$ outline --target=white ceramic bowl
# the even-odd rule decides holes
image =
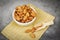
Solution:
[[[25,23],[19,22],[14,18],[14,14],[15,10],[14,8],[12,15],[14,21],[19,25],[26,26],[32,23],[36,20],[36,17],[34,17],[32,21]],[[31,8],[35,11],[32,7]]]

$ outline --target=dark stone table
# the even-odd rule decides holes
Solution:
[[[56,17],[55,22],[55,24],[49,27],[47,31],[43,34],[40,40],[60,40],[60,0],[0,0],[0,32],[4,29],[6,25],[8,25],[12,20],[12,13],[14,8],[18,5],[26,4],[31,3],[45,11],[55,16]],[[0,33],[0,40],[9,40],[7,38]]]

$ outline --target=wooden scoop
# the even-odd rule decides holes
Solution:
[[[51,22],[44,23],[40,23],[36,25],[31,29],[28,29],[24,32],[28,33],[31,32],[30,35],[33,39],[34,38],[36,37],[34,33],[34,32],[42,29],[46,27],[47,26],[54,24],[53,21],[49,21]]]
[[[47,26],[54,24],[53,21],[49,21],[51,22],[43,23],[39,23],[36,25],[31,29],[27,29],[25,32],[27,33],[32,32],[32,33],[36,31],[40,30],[46,27]]]

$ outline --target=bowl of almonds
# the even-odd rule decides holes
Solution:
[[[36,20],[36,13],[35,9],[34,9],[31,7],[27,5],[23,5],[21,6],[17,6],[14,10],[12,15],[13,19],[16,23],[20,25],[25,25],[23,26],[28,25],[32,23]]]

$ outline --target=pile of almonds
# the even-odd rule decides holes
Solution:
[[[14,13],[14,18],[19,22],[25,23],[28,22],[32,21],[35,16],[36,18],[36,13],[30,6],[24,5],[22,6],[17,6]]]

